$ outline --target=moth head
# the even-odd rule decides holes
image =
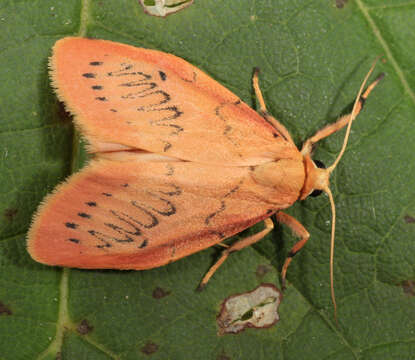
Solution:
[[[308,154],[303,157],[306,176],[304,185],[301,191],[300,197],[301,201],[309,196],[315,197],[321,194],[325,189],[329,187],[329,178],[330,174],[327,170],[325,166],[321,161],[317,160],[312,160],[309,154]]]

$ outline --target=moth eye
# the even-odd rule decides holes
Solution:
[[[326,168],[325,164],[321,161],[317,160],[313,160],[314,164],[319,168],[321,168],[326,169]]]
[[[314,197],[316,197],[322,194],[323,191],[321,190],[313,190],[310,194],[309,196]],[[326,167],[323,162],[322,162],[318,160],[313,160],[314,164],[319,168],[323,168],[325,169]]]
[[[313,190],[310,194],[309,196],[314,197],[318,197],[316,196],[322,195],[320,194],[324,191],[320,190]]]

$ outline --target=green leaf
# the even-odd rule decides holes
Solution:
[[[55,1],[3,0],[0,5],[0,235],[0,359],[276,359],[408,359],[415,353],[415,300],[414,296],[415,264],[415,180],[415,74],[413,70],[415,6],[406,0],[305,1],[293,0],[255,1],[197,1],[190,7],[166,18],[157,18],[144,14],[138,0]],[[317,130],[349,110],[363,78],[375,57],[384,54],[374,73],[386,72],[386,77],[373,92],[353,126],[348,148],[331,181],[337,209],[337,230],[335,256],[335,279],[339,324],[335,324],[330,296],[329,268],[330,210],[326,196],[298,202],[288,210],[311,232],[310,240],[293,261],[288,272],[289,285],[279,310],[281,320],[273,328],[261,330],[248,329],[239,334],[217,337],[216,319],[222,300],[233,294],[253,290],[261,281],[278,284],[281,265],[296,239],[280,226],[256,246],[231,255],[202,293],[195,292],[198,283],[221,250],[212,248],[158,269],[146,271],[89,271],[48,267],[35,263],[26,252],[25,239],[32,215],[44,196],[69,174],[73,157],[73,130],[70,120],[52,92],[47,73],[47,59],[55,40],[68,35],[102,38],[173,53],[196,65],[226,86],[250,105],[255,107],[251,78],[254,66],[261,67],[260,82],[268,108],[288,129],[298,145]],[[333,162],[341,147],[344,131],[320,142],[314,157],[328,164]],[[272,270],[262,277],[255,274],[259,265],[268,265]],[[79,331],[78,327],[85,319],[88,331]],[[260,230],[260,224],[241,236]]]

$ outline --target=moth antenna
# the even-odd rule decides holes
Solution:
[[[332,214],[331,238],[330,247],[330,278],[331,296],[334,312],[334,318],[337,324],[338,323],[337,316],[337,306],[335,297],[334,286],[334,255],[335,235],[336,213],[334,199],[329,186],[322,190],[324,190],[327,194],[329,198]]]
[[[351,129],[351,126],[359,111],[358,108],[360,104],[359,103],[361,98],[365,99],[371,91],[383,77],[382,73],[368,88],[362,97],[362,94],[365,86],[376,65],[376,64],[380,57],[376,58],[366,76],[365,76],[355,100],[352,111],[350,115],[350,120],[348,123],[344,140],[342,147],[336,159],[332,165],[327,168],[327,172],[331,173],[336,167],[343,155],[347,146],[348,141]]]
[[[336,159],[331,166],[327,167],[327,173],[330,174],[336,167],[343,155],[347,146],[353,120],[355,119],[361,108],[360,100],[364,101],[372,90],[383,77],[382,73],[368,88],[363,94],[363,91],[367,82],[374,69],[379,58],[378,56],[375,60],[363,81],[356,97],[347,127],[342,147]],[[337,307],[334,288],[334,254],[335,236],[336,214],[334,199],[330,188],[326,185],[322,190],[326,192],[329,198],[332,215],[331,237],[330,246],[330,280],[331,296],[334,312],[334,318],[337,324],[338,323],[337,316]]]

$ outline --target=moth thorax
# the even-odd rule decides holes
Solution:
[[[286,196],[297,200],[304,182],[304,167],[301,161],[297,159],[281,159],[279,160],[267,163],[256,166],[253,175],[253,177],[258,184],[273,188],[282,196]]]
[[[326,169],[317,167],[313,161],[308,154],[304,156],[305,180],[304,185],[301,191],[300,199],[303,200],[308,196],[315,190],[326,190],[329,186],[329,180],[330,172]]]

